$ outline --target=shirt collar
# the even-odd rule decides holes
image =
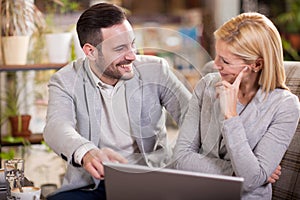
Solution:
[[[92,75],[93,81],[95,82],[96,86],[103,90],[112,90],[114,91],[120,87],[124,82],[124,80],[119,80],[115,86],[110,85],[105,83],[99,79],[93,71],[92,71],[90,66],[88,66],[88,69]]]
[[[88,65],[88,69],[92,75],[93,80],[98,87],[98,83],[101,82],[102,82],[91,69],[90,65],[89,67]]]

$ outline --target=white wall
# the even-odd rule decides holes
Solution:
[[[240,0],[213,0],[214,4],[214,13],[216,26],[217,28],[221,26],[222,24],[240,13]]]

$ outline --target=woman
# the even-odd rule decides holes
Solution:
[[[298,124],[300,110],[298,97],[291,93],[285,84],[285,74],[283,62],[283,55],[280,35],[271,21],[261,14],[255,13],[243,13],[227,22],[214,33],[216,41],[216,56],[214,62],[219,73],[211,73],[202,78],[195,88],[174,152],[174,164],[177,169],[237,176],[244,178],[242,199],[271,199],[272,195],[271,185],[268,179],[276,169],[289,145]]]

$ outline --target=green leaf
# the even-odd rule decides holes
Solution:
[[[1,152],[0,154],[0,158],[7,160],[13,159],[15,155],[15,151],[12,149],[11,149],[7,152]]]
[[[2,138],[2,141],[10,143],[23,143],[24,144],[25,143],[25,139],[22,137],[18,137],[6,136]]]

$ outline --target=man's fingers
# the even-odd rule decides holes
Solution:
[[[126,163],[128,162],[127,159],[126,159],[118,153],[108,148],[104,148],[103,151],[107,156],[108,158],[108,160],[116,162],[115,161],[122,163]]]
[[[99,162],[91,162],[87,164],[86,164],[84,168],[94,177],[97,179],[101,179],[104,175],[104,172],[102,164]]]
[[[122,156],[118,153],[109,148],[105,148],[101,149],[93,149],[86,153],[83,158],[83,165],[86,171],[88,171],[94,178],[99,179],[103,179],[105,174],[104,175],[104,171],[103,162],[110,162],[108,161],[114,162],[127,163],[127,160]]]
[[[85,170],[89,172],[94,178],[98,179],[102,179],[104,176],[104,168],[102,164],[102,162],[109,161],[109,159],[105,152],[101,151],[103,150],[95,149],[93,149],[86,153],[86,154],[83,159],[84,159],[83,165],[84,165]]]

